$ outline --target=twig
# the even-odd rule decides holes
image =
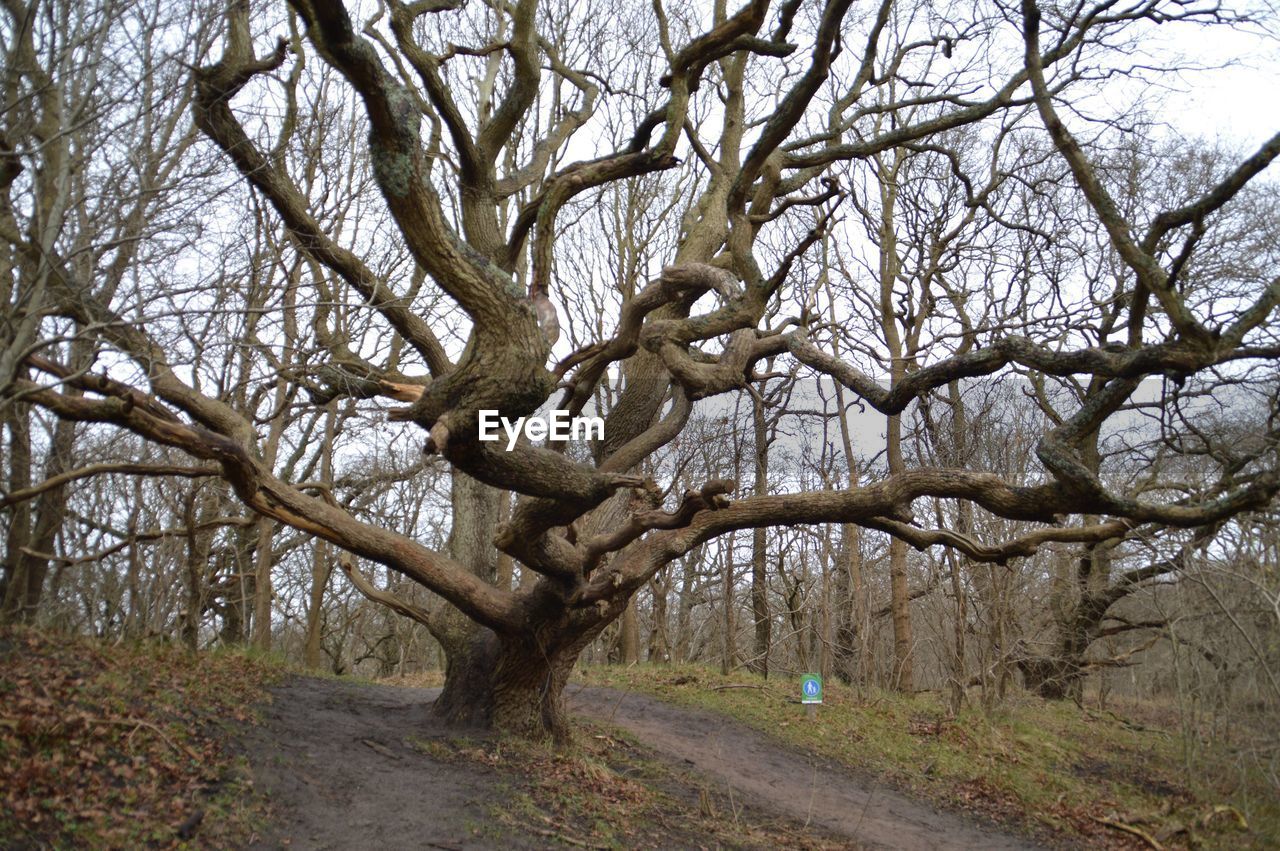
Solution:
[[[1090,816],[1093,820],[1110,828],[1131,834],[1140,838],[1156,851],[1164,851],[1164,846],[1149,833],[1141,828],[1115,820],[1096,816]]]
[[[167,744],[176,751],[184,753],[194,761],[200,762],[201,758],[198,754],[189,748],[174,741],[158,726],[148,721],[137,719],[122,719],[90,718],[90,723],[112,724],[126,726],[132,725],[133,729],[126,738],[126,743],[130,740],[139,727],[146,727],[153,731]]]
[[[1220,804],[1214,806],[1206,815],[1199,819],[1199,823],[1203,826],[1207,826],[1210,821],[1216,816],[1226,814],[1232,816],[1240,829],[1245,830],[1249,829],[1248,823],[1243,815],[1236,807],[1225,804]]]
[[[397,760],[401,759],[401,756],[382,744],[370,739],[360,739],[361,742],[376,752],[391,759]]]
[[[555,830],[550,830],[538,828],[528,825],[523,825],[525,829],[535,834],[580,847],[595,849],[599,849],[599,851],[609,851],[610,846],[595,844],[586,841]]]
[[[551,830],[539,828],[529,824],[518,821],[508,813],[499,813],[498,817],[500,821],[517,830],[521,830],[576,846],[593,849],[597,851],[608,851],[610,846],[595,844],[569,835],[559,830]],[[540,818],[548,824],[554,827],[559,827],[555,821],[545,815],[539,813]]]

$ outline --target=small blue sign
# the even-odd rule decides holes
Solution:
[[[816,674],[804,674],[801,681],[802,701],[803,704],[821,704],[823,701],[823,687],[821,675]]]

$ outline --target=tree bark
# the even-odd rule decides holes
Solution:
[[[487,629],[479,629],[463,643],[446,648],[446,684],[433,706],[433,712],[453,725],[493,728],[511,735],[536,740],[550,737],[559,742],[567,741],[570,733],[563,692],[580,653],[626,606],[622,597],[610,601],[604,610],[594,609],[575,616],[556,616],[526,632],[503,636]]]

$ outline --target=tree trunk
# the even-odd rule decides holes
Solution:
[[[1086,652],[1101,630],[1101,624],[1112,602],[1105,591],[1110,584],[1112,543],[1103,542],[1084,546],[1074,564],[1074,570],[1069,580],[1060,583],[1052,606],[1057,632],[1056,646],[1051,656],[1029,655],[1016,661],[1026,687],[1043,698],[1057,700],[1069,698],[1082,703]],[[1096,476],[1101,469],[1101,457],[1098,448],[1098,432],[1094,431],[1083,439],[1080,455],[1082,463]],[[1098,523],[1097,515],[1084,515],[1082,520],[1085,525]],[[1100,380],[1095,377],[1093,387]]]
[[[565,615],[521,635],[499,635],[468,620],[449,605],[442,608],[432,631],[446,655],[446,683],[434,706],[436,713],[452,723],[484,725],[525,738],[551,737],[563,741],[569,734],[562,693],[578,656],[608,624],[622,615],[621,640],[624,661],[638,658],[639,637],[631,595],[620,594],[603,607]],[[503,518],[506,495],[455,470],[453,474],[453,518],[448,547],[451,558],[468,566],[485,582],[500,584],[507,573],[493,542],[498,522]],[[606,439],[594,448],[598,460],[607,457],[621,445],[650,426],[661,409],[670,382],[654,355],[642,351],[626,361],[627,388],[606,421]],[[618,494],[595,512],[593,523],[604,525],[626,516],[627,499]],[[547,609],[563,611],[555,600]]]
[[[257,550],[257,523],[238,527],[232,534],[234,545],[230,556],[232,560],[231,569],[232,577],[224,584],[221,610],[224,621],[220,634],[222,643],[233,646],[245,644],[249,642],[256,582],[255,557]]]
[[[142,506],[142,477],[136,477],[132,485],[133,501],[128,524],[128,532],[132,540],[127,550],[127,561],[125,591],[128,597],[128,605],[124,619],[123,634],[126,638],[133,639],[141,637],[143,633],[141,626],[147,619],[144,613],[141,586],[141,576],[143,568],[142,552],[136,539],[139,518]]]
[[[862,562],[860,548],[860,529],[852,524],[843,524],[841,531],[841,537],[834,583],[837,611],[833,649],[833,674],[847,685],[864,682],[868,668],[865,656],[867,642],[864,633],[867,621]]]
[[[619,660],[622,665],[631,665],[639,662],[639,627],[634,596],[622,614],[620,625],[619,645],[620,649]]]
[[[754,625],[754,645],[752,657],[747,665],[749,669],[767,678],[771,645],[771,619],[768,602],[767,569],[767,545],[766,530],[762,527],[753,529],[752,548],[752,559],[751,602]],[[769,438],[762,399],[758,395],[753,397],[754,455],[755,493],[758,497],[768,493],[768,460]]]
[[[536,740],[550,737],[561,743],[568,740],[570,731],[563,692],[580,653],[625,606],[618,599],[602,614],[592,610],[587,621],[561,620],[525,634],[501,636],[488,629],[479,629],[463,643],[445,647],[447,663],[445,686],[433,706],[433,712],[451,724],[490,728],[522,738]]]
[[[53,553],[66,511],[67,486],[63,484],[46,490],[36,499],[35,521],[29,538],[5,556],[13,566],[8,575],[3,602],[3,620],[29,623],[35,620],[41,602],[49,560],[43,554]],[[75,423],[60,419],[55,427],[51,448],[44,472],[46,479],[55,477],[70,469],[75,436]],[[20,531],[16,541],[20,541],[22,536]],[[22,547],[29,548],[29,552],[22,551]],[[26,464],[31,461],[28,454]],[[29,443],[25,451],[29,452]]]
[[[891,164],[880,162],[879,185],[882,204],[880,214],[880,322],[890,357],[890,385],[897,385],[906,375],[909,354],[898,328],[899,318],[905,323],[909,341],[918,335],[918,325],[912,325],[905,315],[900,317],[894,301],[894,290],[900,268],[894,219],[899,188],[898,175],[905,156],[905,150],[895,148]],[[907,576],[907,544],[892,537],[889,552],[895,666],[892,686],[907,693],[914,690],[912,658],[913,640],[910,616],[910,595]],[[893,477],[904,472],[901,416],[888,416],[886,454],[888,476]],[[922,310],[915,321],[926,314]]]
[[[861,547],[861,528],[853,524],[842,524],[834,583],[837,610],[833,646],[833,670],[836,676],[847,684],[864,683],[869,669],[868,653],[870,645],[866,632],[868,623],[865,585]],[[857,486],[859,474],[848,416],[839,417],[841,444],[848,476],[847,485],[851,489]],[[835,388],[838,410],[847,411],[844,389],[838,382]]]
[[[1105,593],[1105,584],[1100,587],[1097,577],[1109,575],[1111,558],[1108,544],[1089,545],[1076,562],[1076,573],[1080,594],[1073,604],[1059,614],[1057,643],[1051,656],[1028,656],[1018,660],[1017,667],[1023,675],[1025,686],[1042,698],[1054,700],[1070,699],[1082,703],[1087,650],[1101,632],[1103,620],[1110,606]]]
[[[273,588],[271,572],[273,565],[272,541],[275,529],[275,522],[264,518],[257,522],[258,538],[255,550],[254,569],[254,598],[252,641],[254,648],[263,651],[271,650],[271,623]]]
[[[892,538],[889,550],[891,590],[892,619],[894,639],[894,674],[891,686],[896,689],[908,693],[914,690],[912,647],[913,640],[910,613],[910,594],[906,572],[907,556],[907,544],[896,538]]]
[[[968,619],[965,591],[960,575],[961,557],[954,553],[948,553],[944,563],[950,563],[950,576],[955,608],[953,618],[953,634],[954,638],[949,709],[954,716],[964,704],[967,683],[966,648],[966,631]]]
[[[1023,676],[1025,688],[1046,700],[1064,700],[1076,693],[1082,674],[1079,661],[1068,656],[1057,657],[1029,657],[1018,660],[1017,666]]]
[[[695,603],[695,588],[696,566],[701,560],[705,552],[705,546],[701,545],[689,553],[679,562],[681,570],[681,581],[675,633],[676,657],[680,662],[690,661],[690,654],[692,613]]]
[[[3,575],[0,584],[0,622],[7,622],[17,618],[21,596],[17,589],[20,583],[25,586],[25,577],[19,578],[22,550],[29,545],[31,532],[31,501],[22,501],[11,506],[3,560]],[[8,488],[10,492],[22,490],[32,485],[29,406],[20,402],[13,402],[7,406],[5,422],[9,436],[9,472]]]
[[[306,615],[306,634],[304,650],[304,664],[309,669],[319,669],[322,663],[321,652],[324,595],[327,587],[331,571],[331,566],[328,556],[327,545],[318,539],[314,542],[312,572],[312,579]]]
[[[653,601],[652,620],[648,644],[648,662],[669,662],[671,658],[671,648],[668,632],[668,604],[670,565],[662,570],[649,581]]]
[[[733,570],[734,534],[730,532],[723,553],[723,565],[721,579],[722,616],[721,625],[722,648],[721,661],[721,674],[727,674],[734,668],[736,653],[735,640],[734,593]]]
[[[198,650],[199,630],[207,598],[206,579],[208,571],[210,532],[197,531],[198,521],[203,512],[197,508],[197,501],[208,503],[208,499],[201,496],[202,486],[197,484],[192,487],[184,506],[184,522],[186,526],[185,604],[179,625],[183,643],[192,651]]]

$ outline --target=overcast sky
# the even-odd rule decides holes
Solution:
[[[1280,38],[1255,32],[1244,32],[1221,26],[1207,27],[1177,25],[1153,28],[1152,39],[1155,44],[1180,52],[1188,58],[1207,65],[1220,66],[1203,72],[1189,72],[1163,77],[1170,89],[1163,96],[1166,106],[1160,114],[1174,129],[1186,134],[1234,140],[1253,149],[1280,130]]]

